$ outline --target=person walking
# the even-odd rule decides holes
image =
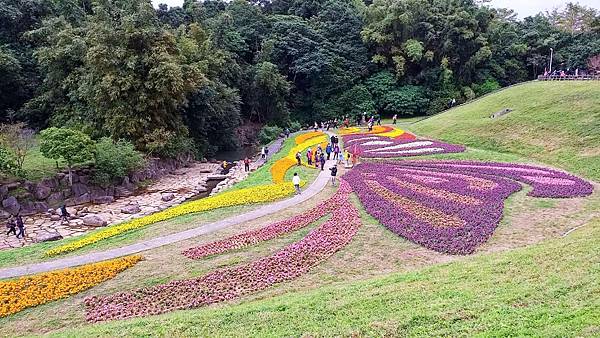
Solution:
[[[330,158],[332,150],[332,145],[329,143],[326,148],[327,158],[327,160],[330,160]]]
[[[307,162],[309,166],[312,165],[312,150],[309,148],[307,151],[306,155],[307,157]]]
[[[290,129],[288,128],[286,128],[284,132],[285,136],[285,138],[289,138],[290,136]]]
[[[350,162],[349,163],[350,157],[350,152],[346,149],[345,148],[344,153],[345,165],[348,166]]]
[[[339,154],[340,150],[339,146],[336,144],[334,147],[334,153],[333,160],[337,160],[339,158]]]
[[[250,161],[248,157],[247,156],[244,160],[244,162],[245,172],[249,172],[250,170]]]
[[[301,194],[300,183],[300,178],[297,173],[294,173],[294,175],[292,181],[293,184],[295,188],[296,192],[297,195]]]
[[[23,238],[25,237],[24,230],[24,223],[21,216],[18,213],[15,217],[15,221],[16,225],[19,230],[19,231],[16,236],[18,239],[19,237]]]
[[[263,146],[261,150],[261,157],[262,159],[266,159],[266,148]]]
[[[61,222],[68,222],[68,221],[70,217],[70,213],[67,211],[66,206],[65,204],[62,204],[60,208],[61,216]]]
[[[11,234],[11,233],[15,235],[15,236],[17,235],[16,231],[16,227],[15,220],[11,217],[8,221],[6,225],[6,226],[8,229],[7,236]]]
[[[332,171],[331,172],[331,178],[332,186],[336,186],[336,178],[338,170],[337,168],[337,164],[336,164],[328,170]]]
[[[300,166],[302,165],[301,161],[302,155],[299,150],[296,154],[297,165]]]
[[[397,114],[394,114],[392,120],[393,118],[393,124],[395,125],[397,122]]]
[[[265,147],[265,158],[268,159],[269,152],[269,148],[267,147]]]
[[[324,154],[322,153],[320,156],[321,171],[324,171],[324,166],[326,162]]]
[[[315,168],[318,168],[319,166],[320,158],[320,154],[318,150],[318,149],[313,152],[314,154],[314,162]]]

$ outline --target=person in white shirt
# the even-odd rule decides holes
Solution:
[[[297,173],[294,173],[294,175],[292,181],[293,184],[296,190],[296,194],[300,194],[301,193],[300,186],[300,178]]]

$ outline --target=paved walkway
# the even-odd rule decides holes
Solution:
[[[324,189],[328,182],[330,177],[329,171],[325,170],[320,173],[315,181],[305,190],[301,194],[289,199],[269,204],[250,212],[181,232],[114,249],[101,252],[93,252],[88,254],[10,268],[0,269],[0,279],[12,278],[93,263],[138,253],[215,232],[222,229],[235,225],[251,221],[261,217],[276,213],[280,211],[297,205],[312,198]],[[327,161],[326,165],[329,167],[333,165],[335,161]]]

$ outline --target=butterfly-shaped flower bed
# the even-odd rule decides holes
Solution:
[[[392,138],[379,135],[352,135],[344,137],[344,144],[349,148],[351,152],[364,158],[393,158],[415,156],[448,153],[457,153],[464,152],[466,148],[464,146],[449,144],[437,141],[421,139],[417,140],[412,134],[405,133],[398,137]]]
[[[330,219],[312,231],[300,241],[294,243],[267,257],[240,266],[216,270],[200,278],[170,282],[165,284],[107,296],[86,298],[85,303],[87,310],[86,319],[92,322],[158,314],[176,310],[189,309],[233,299],[268,288],[272,285],[297,278],[347,245],[356,233],[360,225],[359,213],[348,199],[351,189],[348,183],[342,181],[340,189],[332,199],[332,205],[326,206],[329,211],[333,211]],[[244,234],[240,237],[186,251],[187,256],[197,258],[223,252],[277,237],[285,232],[271,225],[253,232]],[[291,220],[299,225],[288,224],[287,231],[292,231],[308,224],[298,216]],[[239,245],[233,242],[241,240]]]
[[[502,218],[504,202],[510,195],[522,189],[523,183],[533,187],[528,195],[533,197],[564,198],[587,196],[593,192],[593,186],[584,180],[563,172],[542,167],[520,164],[461,161],[403,161],[383,164],[367,163],[361,164],[344,176],[357,194],[368,212],[393,232],[427,248],[443,253],[456,254],[469,254],[474,252],[476,248],[487,241]]]

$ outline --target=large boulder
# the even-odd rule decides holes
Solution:
[[[100,196],[102,197],[97,197],[92,200],[94,204],[108,204],[113,203],[115,199],[114,198],[113,196]]]
[[[40,183],[36,187],[34,191],[34,195],[37,200],[44,200],[48,198],[51,195],[52,191],[51,187],[44,185]]]
[[[7,186],[3,185],[1,186],[0,187],[0,200],[3,200],[6,196],[7,198],[8,194],[9,190]]]
[[[84,224],[84,225],[89,226],[98,227],[102,227],[107,225],[107,221],[102,217],[99,215],[94,214],[90,214],[85,216],[84,216],[82,220]]]
[[[128,214],[136,214],[142,211],[139,205],[135,203],[133,203],[125,206],[121,209],[121,213]]]
[[[18,201],[14,196],[9,196],[9,197],[3,200],[2,203],[2,207],[9,213],[13,215],[15,215],[19,213],[21,209],[21,206]]]
[[[36,241],[39,242],[57,241],[58,240],[63,239],[63,236],[56,232],[45,231],[45,232],[38,233]]]
[[[52,194],[47,198],[47,202],[49,205],[54,207],[59,205],[64,202],[64,198],[62,193],[61,192],[57,192]]]
[[[84,184],[79,183],[75,183],[71,188],[71,190],[76,198],[77,197],[78,197],[89,193],[90,191],[88,186]]]
[[[163,193],[161,197],[162,201],[167,202],[168,202],[174,199],[175,197],[176,196],[172,193]]]

